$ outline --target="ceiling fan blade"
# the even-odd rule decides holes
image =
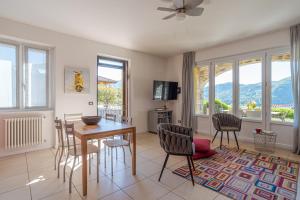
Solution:
[[[175,8],[183,8],[184,6],[185,1],[184,3],[184,1],[186,0],[175,0],[173,1],[174,3]]]
[[[186,12],[185,13],[189,16],[199,16],[203,13],[204,9],[205,8],[194,8],[192,9],[186,10]]]
[[[157,10],[161,11],[165,11],[172,12],[177,11],[175,9],[163,7],[158,7]]]
[[[177,15],[175,14],[177,13],[173,13],[173,14],[167,16],[162,19],[165,20],[166,20],[171,18]]]
[[[198,6],[203,3],[204,0],[188,0],[185,6],[186,9],[192,9]]]

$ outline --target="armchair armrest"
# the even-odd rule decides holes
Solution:
[[[213,116],[212,118],[213,124],[215,129],[220,131],[221,129],[221,123],[219,119],[217,117]]]

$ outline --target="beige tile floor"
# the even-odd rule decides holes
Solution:
[[[81,168],[80,163],[76,165],[76,170],[73,177],[72,186],[72,195],[68,191],[68,180],[71,163],[68,163],[67,174],[67,180],[64,184],[62,177],[57,179],[57,171],[54,171],[54,156],[55,150],[51,149],[21,154],[0,159],[0,200],[15,200],[19,199],[26,200],[45,199],[49,200],[70,199],[94,199],[117,200],[129,200],[133,199],[142,200],[150,200],[154,199],[169,200],[195,199],[216,200],[223,200],[229,199],[213,191],[197,185],[193,187],[191,182],[172,174],[172,170],[186,164],[185,158],[181,157],[171,156],[160,183],[157,180],[166,154],[160,148],[157,135],[147,133],[137,135],[137,176],[131,176],[131,158],[128,149],[126,151],[126,161],[124,165],[121,148],[118,151],[118,160],[114,160],[114,173],[112,177],[110,166],[110,157],[108,157],[106,169],[104,165],[103,149],[101,152],[100,171],[100,181],[97,185],[96,178],[96,160],[94,156],[92,167],[92,172],[89,177],[88,188],[88,197],[82,197],[81,180]],[[297,156],[286,150],[277,149],[275,153],[276,155],[290,159],[300,161],[300,156]],[[253,144],[239,143],[242,148],[253,149]],[[196,137],[206,138],[207,137],[196,134]],[[235,146],[234,142],[230,140],[230,146]],[[218,142],[216,139],[214,146],[217,146]]]

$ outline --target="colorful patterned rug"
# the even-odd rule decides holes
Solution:
[[[193,162],[195,166],[194,177],[195,183],[213,190],[233,199],[242,200],[246,199],[257,200],[265,199],[270,200],[292,200],[296,199],[297,185],[299,169],[299,163],[297,162],[278,157],[263,154],[252,151],[245,150],[229,149],[223,146],[221,151],[218,147],[216,150],[217,154],[207,159],[201,159]],[[174,170],[173,173],[174,173],[190,180],[189,169],[187,165]]]

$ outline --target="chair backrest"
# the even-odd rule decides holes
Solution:
[[[107,120],[116,121],[116,116],[117,115],[113,114],[106,113],[105,116],[106,121]]]
[[[74,151],[76,155],[76,143],[74,129],[74,124],[72,123],[68,123],[66,120],[65,122],[65,130],[67,141],[68,150],[72,149],[71,148],[71,146],[74,150]]]
[[[213,113],[212,119],[214,127],[216,130],[221,131],[221,127],[223,126],[239,128],[240,131],[241,127],[241,119],[237,117],[232,114],[224,113],[215,113],[214,115]]]
[[[79,121],[82,119],[80,118],[84,115],[81,113],[70,113],[66,114],[65,112],[64,117],[64,121],[70,122]]]
[[[125,123],[131,125],[132,125],[132,119],[133,118],[129,117],[122,116],[121,119],[121,123]]]
[[[171,124],[163,123],[162,123],[158,125],[158,133],[161,147],[163,148],[165,152],[170,154],[177,155],[187,155],[191,156],[193,153],[192,141],[193,141],[192,133],[192,129],[190,128],[180,126]]]
[[[60,119],[56,118],[54,121],[57,135],[58,139],[58,144],[63,147],[64,147],[65,143],[64,145],[64,137],[63,132],[62,121]]]

